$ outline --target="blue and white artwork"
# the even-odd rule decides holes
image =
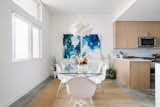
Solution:
[[[96,34],[91,34],[83,36],[82,43],[82,56],[90,56],[88,55],[92,54],[96,52],[100,53],[100,40],[98,35]]]
[[[65,34],[63,35],[63,39],[64,53],[64,58],[74,58],[80,54],[80,44],[81,46],[80,42],[81,44],[80,40],[81,42],[80,37],[79,35],[75,36],[72,34]]]
[[[64,34],[63,37],[63,42],[64,50],[63,57],[68,59],[71,58],[75,58],[75,57],[80,55],[83,56],[90,57],[91,55],[95,56],[99,54],[100,52],[100,45],[101,47],[100,42],[101,44],[99,36],[96,34],[89,34],[84,36],[69,34]]]

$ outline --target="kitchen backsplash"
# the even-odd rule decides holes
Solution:
[[[140,48],[136,49],[113,49],[113,55],[115,58],[117,53],[118,55],[120,51],[124,52],[125,54],[126,52],[128,56],[144,57],[151,57],[153,53],[160,53],[160,48]]]

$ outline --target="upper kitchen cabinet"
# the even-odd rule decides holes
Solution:
[[[156,37],[157,39],[157,45],[154,47],[160,47],[160,22],[156,21],[152,22],[154,21],[118,21],[114,23],[114,48],[138,48],[138,38],[141,37],[145,36]]]

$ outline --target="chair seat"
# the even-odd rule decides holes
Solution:
[[[97,76],[89,77],[90,80],[97,84],[102,84],[100,83],[104,80],[102,80],[103,75],[99,75],[101,76]]]

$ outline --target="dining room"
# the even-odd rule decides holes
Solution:
[[[160,2],[156,0],[73,0],[0,0],[0,47],[1,51],[0,56],[0,107],[156,107],[160,107],[159,79],[160,43],[160,22],[159,6]]]

